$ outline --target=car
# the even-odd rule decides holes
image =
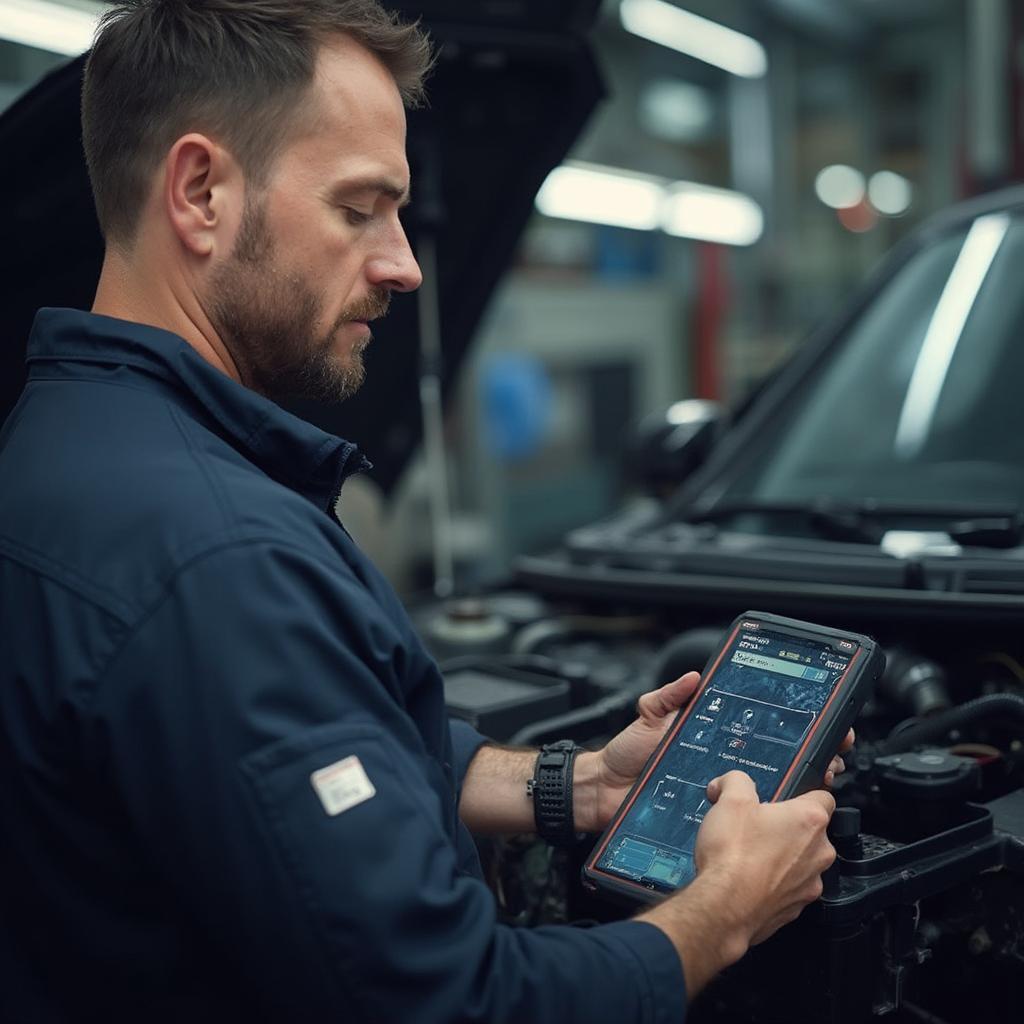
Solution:
[[[801,347],[709,448],[707,425],[714,422],[713,411],[688,418],[684,440],[671,454],[680,463],[695,459],[691,448],[705,446],[702,465],[679,481],[676,493],[645,516],[620,518],[572,532],[560,552],[521,561],[521,578],[544,591],[634,594],[644,601],[661,605],[734,607],[735,601],[783,603],[787,610],[882,620],[1016,622],[1024,612],[1024,521],[1024,407],[1018,397],[1024,374],[1024,350],[1018,342],[1024,314],[1017,262],[1024,247],[1024,189],[1012,189],[959,206],[936,218],[901,245],[840,317]]]
[[[428,635],[450,619],[491,623],[491,645],[475,654],[473,633],[449,629],[439,649],[456,687],[467,671],[486,678],[497,703],[482,709],[452,696],[454,710],[516,743],[569,737],[596,744],[629,719],[637,693],[704,664],[730,619],[748,609],[760,609],[871,633],[887,648],[888,668],[857,726],[858,743],[839,782],[832,837],[840,856],[818,904],[727,973],[693,1009],[694,1021],[838,1023],[874,1019],[972,1021],[982,1012],[1013,1017],[1024,1003],[1024,489],[1024,282],[1019,278],[1024,239],[1024,188],[1016,187],[965,202],[932,219],[901,243],[836,319],[814,335],[734,413],[686,398],[645,430],[633,455],[659,495],[600,522],[573,530],[555,550],[521,557],[511,584],[446,612],[442,604],[420,614]],[[562,914],[606,919],[623,913],[580,890],[573,875],[590,846],[585,842],[565,867]],[[508,889],[552,904],[551,886],[521,884],[530,859],[514,859]],[[570,682],[556,715],[541,709],[558,680]],[[537,690],[534,714],[521,689],[526,673]]]

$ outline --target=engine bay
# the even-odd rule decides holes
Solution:
[[[713,984],[691,1010],[695,1021],[846,1023],[871,1019],[941,1022],[975,1021],[982,1005],[988,1014],[1011,1018],[1024,1002],[1024,657],[1010,630],[862,614],[840,624],[875,635],[889,656],[885,674],[856,724],[857,740],[833,789],[838,805],[829,833],[839,857],[824,879],[825,894],[794,923],[751,952]],[[444,669],[449,710],[500,742],[527,746],[566,738],[597,747],[632,719],[638,695],[706,663],[730,617],[683,606],[631,608],[629,604],[544,598],[533,591],[507,590],[419,609],[417,622]],[[552,850],[527,838],[486,845],[483,850],[506,920],[522,924],[618,919],[632,912],[582,889],[578,872],[596,837],[583,837],[572,850]],[[790,612],[785,592],[780,590],[776,606]]]

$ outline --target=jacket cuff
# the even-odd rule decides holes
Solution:
[[[460,791],[470,763],[480,747],[489,742],[487,738],[478,733],[471,725],[463,720],[449,717],[449,722],[454,761],[453,768]]]

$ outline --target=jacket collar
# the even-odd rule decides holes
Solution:
[[[138,372],[140,387],[146,377],[157,378],[193,399],[218,424],[221,434],[266,474],[296,491],[331,515],[343,481],[354,473],[372,468],[355,445],[323,431],[238,383],[208,363],[180,337],[166,330],[77,310],[45,308],[37,312],[26,355],[30,376],[89,378],[90,369],[127,367]]]

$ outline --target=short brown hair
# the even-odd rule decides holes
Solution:
[[[83,142],[100,225],[108,243],[130,247],[155,169],[175,140],[193,129],[214,135],[230,149],[253,184],[261,184],[281,144],[296,124],[295,109],[313,79],[319,46],[333,35],[346,34],[367,48],[390,71],[407,107],[422,103],[424,79],[432,63],[431,43],[417,25],[403,23],[373,0],[121,0],[104,15],[85,70],[82,100]]]

